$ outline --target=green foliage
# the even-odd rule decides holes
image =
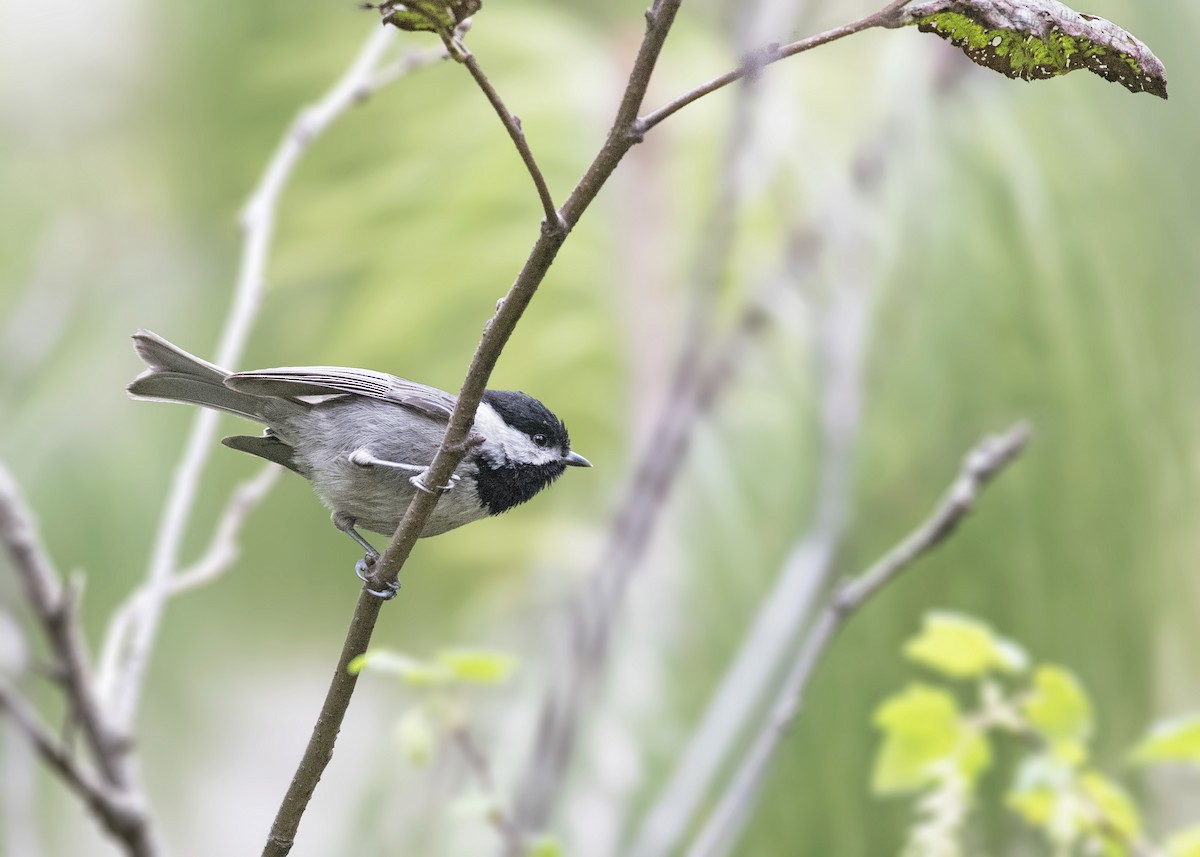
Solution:
[[[987,768],[992,758],[986,738],[964,721],[956,701],[949,692],[923,684],[914,684],[901,693],[886,700],[875,713],[874,723],[884,734],[884,743],[876,760],[872,786],[878,794],[897,794],[917,791],[940,777],[939,768],[949,765],[971,780]]]
[[[1009,809],[1048,840],[1060,855],[1083,854],[1127,855],[1148,849],[1138,808],[1123,786],[1088,763],[1095,727],[1092,702],[1077,676],[1057,665],[1039,664],[1026,681],[1017,681],[1027,662],[1019,647],[995,635],[987,625],[967,616],[937,612],[926,615],[922,631],[905,645],[905,656],[953,680],[974,680],[980,701],[975,710],[964,710],[950,689],[917,683],[883,702],[875,714],[875,724],[884,734],[877,756],[872,788],[879,794],[919,793],[918,814],[904,855],[960,855],[968,813],[975,800],[974,787],[991,763],[991,742],[1004,736],[1017,737],[1016,749],[1023,755],[1004,800]],[[1132,754],[1137,762],[1196,760],[1200,742],[1200,717],[1159,726]],[[1167,853],[1194,856],[1200,837],[1194,829],[1178,833],[1168,842]]]
[[[916,25],[920,31],[934,33],[958,46],[973,62],[1015,79],[1036,80],[1062,75],[1082,67],[1133,92],[1147,92],[1166,99],[1167,85],[1164,67],[1154,54],[1131,34],[1103,18],[1079,13],[1053,0],[934,0],[907,4],[902,13],[903,23]]]
[[[518,664],[516,659],[509,654],[482,649],[461,648],[449,648],[438,651],[432,660],[421,660],[402,653],[384,649],[370,651],[353,659],[348,666],[350,673],[357,674],[367,669],[394,675],[411,688],[447,688],[457,685],[497,685],[507,680]]]
[[[1196,825],[1179,831],[1168,838],[1165,846],[1168,857],[1200,857],[1200,825]]]
[[[988,625],[968,616],[944,611],[926,614],[922,632],[905,646],[904,653],[909,659],[952,678],[981,678],[993,670],[1007,673],[1018,672],[1026,668],[1028,659],[1023,650],[1014,643],[997,636]]]
[[[561,844],[556,838],[548,836],[541,836],[531,844],[526,852],[526,857],[565,857],[566,853]]]
[[[1135,762],[1187,762],[1200,767],[1200,715],[1156,725],[1151,732],[1133,751],[1132,757]]]
[[[448,35],[467,18],[479,11],[483,0],[409,0],[403,3],[389,0],[377,5],[370,5],[369,8],[377,8],[381,13],[384,23],[392,25],[402,30],[413,31],[435,32]]]
[[[415,766],[422,767],[433,757],[437,744],[436,727],[427,709],[422,707],[415,707],[404,714],[397,723],[396,736],[399,744],[409,762]]]
[[[517,660],[509,654],[481,649],[443,649],[436,656],[437,663],[447,671],[454,681],[467,684],[496,685],[505,682],[517,667]]]
[[[1036,670],[1033,677],[1033,690],[1020,703],[1021,710],[1028,722],[1029,727],[1055,752],[1079,761],[1086,759],[1086,742],[1090,740],[1093,728],[1091,704],[1080,683],[1069,671],[1057,666],[1043,665]]]

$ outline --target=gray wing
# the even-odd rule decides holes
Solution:
[[[384,373],[361,369],[337,367],[286,367],[235,373],[225,379],[225,385],[235,391],[257,396],[291,398],[308,396],[355,395],[391,402],[420,412],[437,419],[448,420],[456,404],[456,397],[444,391],[409,381]]]

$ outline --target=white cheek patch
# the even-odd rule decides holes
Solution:
[[[494,466],[510,463],[539,465],[554,462],[561,458],[560,450],[552,447],[546,448],[537,446],[529,436],[505,423],[492,407],[483,402],[477,412],[474,426],[487,439],[479,452]]]

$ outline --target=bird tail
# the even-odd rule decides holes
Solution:
[[[264,398],[235,391],[225,386],[224,381],[230,375],[226,371],[183,350],[156,334],[146,330],[139,330],[133,336],[135,350],[149,368],[127,386],[128,393],[134,398],[195,404],[227,412],[264,423],[263,406],[268,402]]]

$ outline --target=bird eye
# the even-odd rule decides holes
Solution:
[[[547,436],[539,433],[532,436],[532,440],[535,445],[539,447],[544,447],[549,443]]]

